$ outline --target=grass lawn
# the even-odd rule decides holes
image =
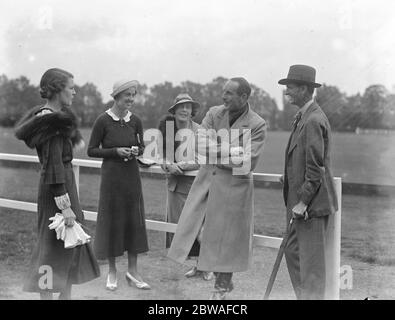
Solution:
[[[394,232],[395,220],[394,210],[395,206],[395,200],[388,197],[369,197],[346,195],[343,199],[342,226],[342,264],[350,264],[355,273],[354,278],[359,280],[358,285],[370,292],[378,290],[377,296],[391,298],[388,293],[395,294],[395,281],[386,280],[386,270],[392,270],[395,263],[395,236]],[[0,208],[0,265],[21,275],[28,267],[30,255],[35,239],[36,217],[34,213],[24,213],[19,211]],[[281,237],[285,224],[284,211],[281,192],[277,189],[257,188],[255,196],[255,233]],[[0,174],[2,178],[0,185],[0,197],[18,200],[35,202],[37,191],[38,171],[33,169],[0,167]],[[165,204],[165,180],[153,178],[144,178],[143,183],[146,214],[147,219],[164,220]],[[81,202],[84,209],[96,211],[100,179],[99,175],[93,174],[81,174],[80,181]],[[163,249],[163,233],[150,231],[149,235],[150,249],[156,251]],[[89,222],[90,233],[94,234],[95,222]],[[346,298],[355,298],[351,292],[343,292]],[[269,266],[273,263],[275,254],[273,252]],[[377,270],[381,270],[381,276],[377,276]],[[161,256],[157,251],[156,255]]]

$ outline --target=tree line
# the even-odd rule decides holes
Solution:
[[[326,114],[334,131],[354,131],[358,128],[365,129],[395,129],[395,95],[390,93],[383,85],[370,85],[363,94],[348,96],[340,91],[337,86],[324,85],[316,91],[316,99]],[[205,84],[201,84],[190,81],[182,82],[179,86],[167,81],[150,87],[144,84],[140,86],[138,95],[133,106],[133,110],[141,119],[145,128],[157,127],[160,118],[167,113],[167,109],[172,105],[177,94],[184,92],[189,93],[193,99],[199,101],[202,107],[194,120],[200,124],[209,107],[222,104],[222,89],[227,79],[223,77],[218,77]],[[38,86],[33,85],[27,77],[23,76],[13,79],[8,79],[6,75],[0,75],[0,126],[13,127],[17,121],[29,108],[46,102],[40,97]],[[297,111],[297,107],[283,101],[284,109],[280,110],[275,101],[266,91],[251,83],[252,91],[250,102],[252,109],[265,119],[270,130],[290,130],[293,117]],[[82,127],[91,127],[97,116],[111,106],[112,100],[104,101],[101,94],[93,83],[88,82],[81,86],[75,85],[76,95],[73,103],[73,107],[80,119]]]

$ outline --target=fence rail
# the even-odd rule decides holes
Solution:
[[[334,180],[336,190],[339,201],[339,209],[335,214],[330,216],[328,224],[326,244],[327,246],[325,251],[327,268],[327,289],[326,295],[328,299],[339,299],[340,275],[340,249],[341,227],[341,201],[342,189],[341,178],[335,177]],[[15,209],[33,212],[37,212],[37,204],[29,202],[0,198],[0,207]],[[78,159],[74,159],[72,163],[77,185],[77,190],[79,190],[80,171],[80,167],[101,168],[102,161]],[[279,248],[282,240],[282,238],[253,234],[253,244],[257,246],[261,246],[273,248]],[[166,232],[175,232],[177,224],[147,219],[146,222],[147,229]],[[18,162],[39,163],[38,156],[14,154],[0,153],[0,160]],[[254,181],[271,182],[279,182],[280,174],[253,173],[253,177]],[[154,165],[147,168],[140,168],[140,172],[159,174],[164,174],[160,166]],[[97,217],[97,213],[92,211],[83,210],[85,219],[91,221],[96,221]],[[196,176],[197,171],[191,171],[184,173],[189,176]]]

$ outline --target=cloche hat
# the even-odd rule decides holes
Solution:
[[[115,82],[113,86],[113,91],[110,95],[114,98],[115,96],[123,91],[128,89],[132,87],[134,87],[137,89],[139,82],[136,80],[120,80],[116,82]]]
[[[182,93],[176,96],[174,103],[167,111],[173,114],[175,113],[176,106],[185,103],[191,103],[192,105],[192,116],[196,115],[197,112],[200,107],[200,103],[197,103],[199,102],[193,100],[189,95],[185,93]]]

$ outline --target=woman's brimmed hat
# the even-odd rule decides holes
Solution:
[[[174,103],[167,111],[173,114],[175,113],[176,106],[177,106],[184,103],[191,103],[192,105],[192,117],[196,115],[197,112],[200,107],[200,103],[197,103],[199,102],[193,100],[189,95],[185,93],[182,93],[176,96]]]
[[[289,69],[288,73],[287,78],[279,80],[278,83],[284,85],[286,85],[292,83],[306,85],[311,86],[315,88],[321,87],[321,84],[315,82],[316,70],[312,67],[305,65],[292,65]]]
[[[136,80],[120,80],[116,82],[115,82],[113,86],[113,92],[110,94],[114,99],[116,95],[117,95],[123,91],[133,87],[138,88],[139,82]]]

